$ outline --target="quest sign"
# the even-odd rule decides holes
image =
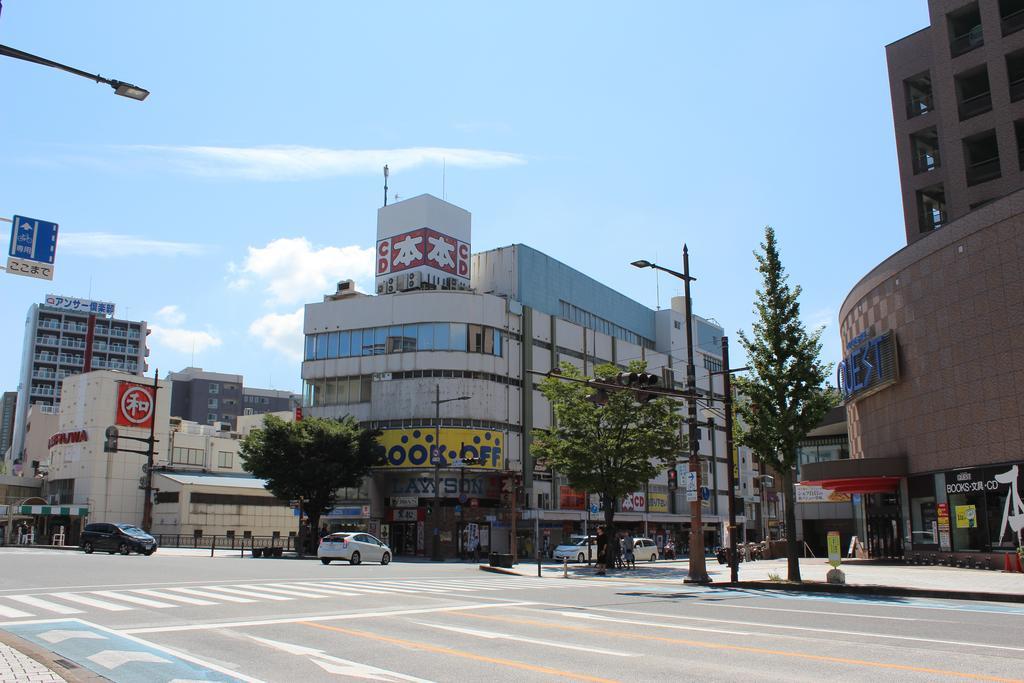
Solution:
[[[845,400],[857,399],[871,394],[896,382],[899,378],[896,342],[894,333],[890,330],[878,336],[872,337],[869,331],[862,332],[847,343],[846,348],[848,353],[839,364],[837,368],[837,384]]]

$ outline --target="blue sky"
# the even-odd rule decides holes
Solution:
[[[753,256],[767,223],[775,227],[791,283],[803,285],[802,314],[808,326],[826,325],[823,356],[833,362],[841,356],[836,320],[840,304],[856,280],[905,243],[884,46],[928,24],[926,0],[841,2],[621,3],[205,2],[3,0],[0,43],[150,89],[145,103],[114,96],[109,87],[33,64],[0,57],[0,216],[25,215],[61,224],[54,282],[0,274],[0,297],[12,323],[0,342],[0,388],[16,389],[25,310],[50,292],[117,302],[119,316],[150,321],[151,368],[165,373],[193,364],[209,370],[244,374],[247,385],[300,390],[301,304],[317,300],[343,276],[371,289],[376,210],[382,199],[381,165],[390,163],[392,194],[442,193],[442,162],[447,199],[472,212],[474,252],[522,241],[653,307],[657,304],[655,274],[628,266],[640,257],[679,269],[683,241],[690,247],[695,312],[723,323],[738,358],[737,329],[750,330],[757,276]],[[661,304],[666,307],[678,284],[661,278]]]

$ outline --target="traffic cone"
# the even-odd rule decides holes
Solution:
[[[1004,556],[1004,573],[1012,573],[1016,572],[1015,564],[1011,559],[1011,553],[1006,553]]]
[[[1019,573],[1024,573],[1024,564],[1022,562],[1020,554],[1014,553],[1015,560],[1016,566],[1015,571]]]

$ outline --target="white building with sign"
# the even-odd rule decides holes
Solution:
[[[525,491],[517,506],[519,551],[531,549],[534,523],[523,524],[524,517],[538,515],[550,548],[572,533],[582,532],[590,510],[583,492],[572,490],[563,478],[534,462],[529,447],[531,429],[551,426],[551,410],[529,370],[544,372],[567,360],[590,374],[598,363],[646,359],[650,373],[669,367],[682,389],[687,319],[682,297],[668,309],[656,311],[529,247],[518,244],[462,258],[470,249],[471,214],[427,194],[378,209],[377,232],[376,296],[359,295],[349,283],[341,283],[336,293],[304,308],[304,414],[331,418],[350,414],[366,425],[381,429],[385,463],[356,495],[370,504],[368,528],[386,538],[398,555],[429,554],[433,527],[438,529],[444,556],[456,555],[468,529],[476,529],[482,550],[508,551],[511,544],[511,476],[520,475]],[[621,505],[617,520],[636,533],[675,537],[678,546],[690,522],[682,492],[669,493],[665,473]],[[727,463],[721,419],[713,439],[708,438],[705,418],[701,445],[710,492],[703,512],[708,545],[721,538],[727,507]],[[693,316],[698,388],[709,390],[709,372],[721,369],[721,327],[709,320]],[[436,446],[441,452],[436,473],[429,455]],[[435,491],[439,502],[439,519],[432,516]],[[442,254],[454,255],[452,265]]]

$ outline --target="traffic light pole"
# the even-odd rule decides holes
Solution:
[[[721,341],[722,349],[725,434],[728,470],[728,487],[729,491],[728,510],[730,580],[734,583],[738,582],[738,563],[736,529],[736,480],[738,461],[734,452],[731,383],[731,370],[729,366],[729,355],[728,336],[723,336]]]
[[[147,461],[144,492],[144,504],[142,525],[143,531],[150,532],[152,525],[153,502],[152,497],[152,475],[154,463],[156,411],[159,370],[154,373],[152,417],[150,421],[150,433],[147,450]]]

